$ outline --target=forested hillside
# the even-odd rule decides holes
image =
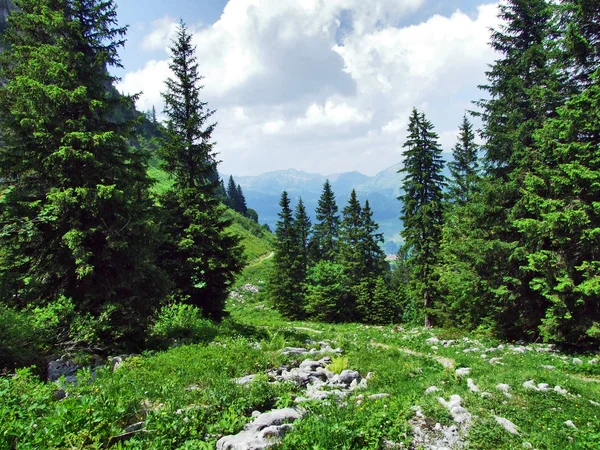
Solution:
[[[405,110],[405,131],[398,136],[399,164],[372,179],[355,172],[329,178],[287,170],[289,191],[276,176],[253,180],[219,175],[216,111],[205,99],[204,64],[197,56],[198,33],[183,20],[172,27],[167,74],[159,93],[163,110],[137,111],[139,96],[122,94],[115,87],[128,28],[120,25],[114,0],[18,0],[0,3],[0,400],[0,449],[76,448],[257,450],[266,448],[361,449],[600,449],[600,358],[600,3],[595,0],[505,0],[496,7],[500,19],[489,40],[497,59],[489,66],[479,99],[455,121],[459,131],[448,162],[428,105]],[[397,221],[399,250],[393,259],[384,250],[384,229],[377,222],[376,207]],[[278,219],[262,225],[250,192],[269,192]],[[328,107],[360,124],[372,116],[330,103]],[[291,189],[311,184],[310,202]],[[387,193],[381,203],[373,204],[375,186]]]

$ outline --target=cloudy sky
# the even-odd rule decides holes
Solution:
[[[205,0],[146,0],[142,9],[138,0],[116,0],[121,24],[129,25],[128,42],[121,54],[125,68],[117,73],[123,78],[117,88],[126,93],[142,92],[137,109],[163,108],[160,93],[168,76],[169,44],[181,16],[193,32],[201,74],[205,77],[204,100],[215,110],[218,126],[214,135],[221,160],[220,171],[237,175],[254,175],[274,170],[293,168],[323,175],[356,170],[370,176],[401,161],[408,117],[413,106],[424,111],[435,126],[445,151],[451,151],[463,113],[472,108],[471,101],[483,96],[476,86],[485,81],[485,69],[496,57],[488,46],[490,27],[497,27],[497,4],[471,0]]]

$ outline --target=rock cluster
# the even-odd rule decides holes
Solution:
[[[292,428],[291,422],[301,418],[306,414],[306,410],[299,408],[284,408],[260,414],[252,421],[247,424],[241,432],[235,435],[225,436],[218,440],[216,446],[216,450],[259,450],[271,448]]]

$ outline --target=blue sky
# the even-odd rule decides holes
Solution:
[[[476,87],[485,81],[484,72],[495,56],[487,44],[490,27],[498,26],[497,3],[466,0],[208,0],[145,1],[143,8],[132,0],[116,0],[120,24],[129,26],[128,43],[121,53],[124,69],[117,72],[123,79],[117,88],[126,93],[142,92],[137,109],[162,108],[160,95],[168,70],[168,46],[181,16],[193,31],[201,73],[205,76],[204,100],[217,110],[218,125],[215,134],[222,172],[243,175],[259,174],[267,171],[292,168],[325,174],[355,170],[371,175],[401,161],[408,115],[413,106],[425,112],[435,125],[444,149],[450,153],[463,112],[483,94]]]

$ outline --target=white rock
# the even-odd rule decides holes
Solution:
[[[543,368],[547,370],[554,370],[555,368],[555,366],[549,365],[542,365],[542,369]]]
[[[501,383],[496,386],[496,388],[499,390],[506,393],[509,391],[510,387],[508,384],[503,384]]]
[[[516,425],[509,420],[498,416],[494,416],[495,419],[497,423],[501,425],[504,429],[510,433],[515,435],[519,435]]]
[[[456,369],[455,374],[458,376],[462,376],[469,375],[471,368],[464,367],[466,368],[462,368]]]
[[[583,361],[581,359],[577,358],[573,358],[572,362],[574,363],[572,364],[579,365],[583,364]]]
[[[567,395],[568,391],[567,390],[562,388],[559,386],[555,386],[554,389],[554,391],[562,395]]]
[[[425,342],[429,344],[437,344],[441,341],[436,337],[434,336],[429,338],[425,341]]]
[[[437,387],[435,386],[431,386],[425,390],[425,394],[427,394],[439,391],[441,390]]]
[[[596,406],[600,406],[600,403],[596,402],[592,400],[589,400],[592,405]]]
[[[568,420],[564,422],[565,425],[570,428],[577,429],[577,428],[574,423],[570,420]]]
[[[488,362],[492,365],[497,365],[501,364],[502,358],[498,357],[493,357],[495,358],[491,358]]]
[[[473,392],[480,392],[480,388],[474,383],[473,379],[469,378],[467,380],[467,385],[470,391]]]
[[[530,389],[538,391],[539,390],[534,380],[529,380],[523,383],[523,387],[526,389]]]
[[[539,391],[544,391],[544,392],[548,390],[549,386],[547,383],[541,383],[537,385]]]

